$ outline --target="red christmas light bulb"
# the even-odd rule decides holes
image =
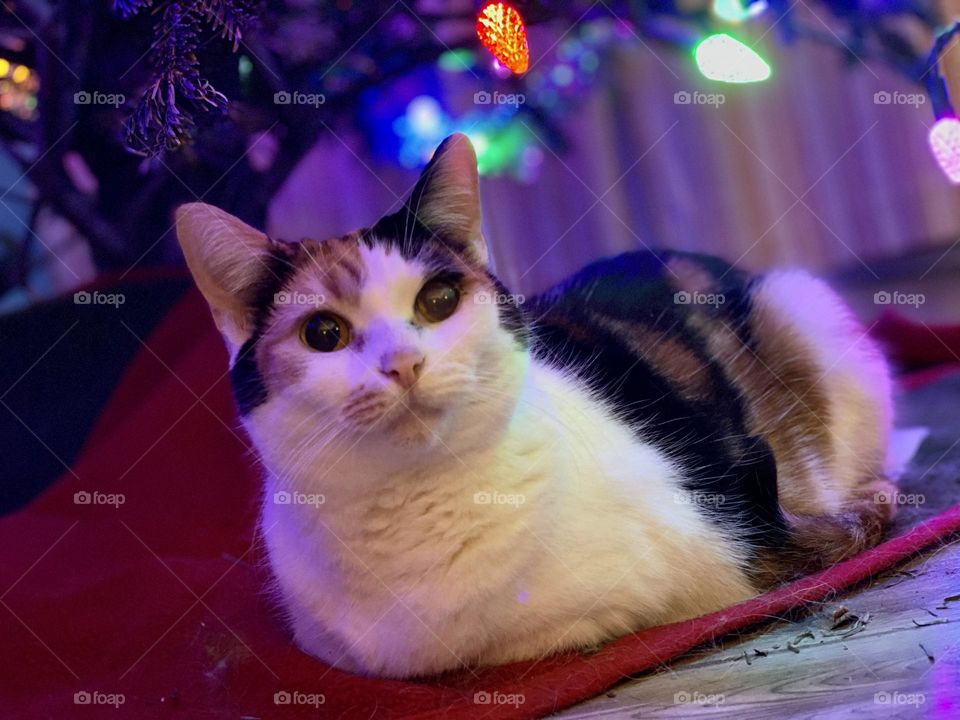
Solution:
[[[522,74],[529,69],[529,49],[524,21],[517,9],[507,2],[492,1],[485,3],[477,17],[477,34],[482,43],[497,59],[500,63],[516,74]]]

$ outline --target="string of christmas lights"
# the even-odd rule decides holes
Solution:
[[[457,129],[474,139],[482,173],[533,181],[547,151],[560,156],[575,142],[565,132],[566,121],[622,65],[615,56],[642,43],[668,63],[667,51],[699,70],[705,82],[754,83],[781,74],[763,55],[775,43],[803,42],[830,49],[852,69],[880,62],[931,92],[936,122],[929,135],[930,149],[951,182],[960,179],[960,122],[940,73],[954,73],[944,60],[953,32],[935,33],[952,20],[945,5],[927,0],[817,0],[816,4],[777,0],[532,0],[442,2],[413,0],[392,6],[348,0],[326,3],[250,0],[115,0],[88,5],[65,3],[52,15],[36,12],[41,3],[21,2],[0,20],[0,137],[37,187],[37,206],[53,207],[89,239],[96,263],[103,268],[162,256],[170,248],[136,240],[165,230],[172,205],[180,200],[167,183],[172,172],[186,189],[229,174],[237,181],[218,183],[209,199],[255,225],[264,223],[269,201],[322,136],[346,124],[362,133],[367,153],[375,162],[420,167],[444,135]],[[90,194],[64,175],[67,151],[97,160],[96,174],[101,186],[125,190]],[[10,276],[15,283],[27,277],[33,253],[24,252]],[[743,92],[738,84],[722,86],[728,98]],[[131,148],[147,157],[130,157]]]
[[[923,73],[916,68],[907,68],[912,79],[924,81],[931,99],[936,121],[929,133],[929,142],[933,155],[950,182],[960,185],[960,121],[950,101],[946,82],[939,70],[940,57],[947,45],[960,31],[959,21],[937,35]],[[693,56],[698,69],[707,80],[732,84],[760,82],[771,77],[771,67],[758,52],[729,33],[720,32],[702,36],[693,47]],[[477,30],[482,43],[503,65],[515,74],[523,74],[528,70],[530,53],[522,17],[516,8],[505,2],[486,2],[478,13]],[[769,7],[768,0],[712,0],[711,9],[715,17],[727,23],[738,24],[760,17]],[[850,52],[854,52],[841,39],[840,43]]]
[[[799,37],[838,47],[848,61],[881,57],[913,81],[927,83],[937,121],[930,133],[931,150],[950,180],[960,184],[960,124],[935,65],[956,27],[939,34],[926,64],[926,50],[914,50],[916,33],[896,30],[886,20],[908,21],[934,28],[936,20],[919,0],[874,0],[869,7],[851,7],[848,0],[822,0],[818,6],[832,14],[835,23],[828,33],[797,20],[788,0],[689,0],[681,4],[638,0],[585,11],[577,4],[542,0],[478,0],[475,12],[403,17],[402,8],[379,19],[388,37],[403,38],[403,47],[416,46],[414,58],[404,59],[382,39],[371,46],[364,30],[344,53],[332,47],[330,64],[289,68],[300,87],[280,87],[283,97],[325,98],[324,111],[339,112],[357,105],[349,98],[363,97],[364,85],[381,93],[406,94],[394,116],[366,126],[371,147],[384,144],[377,136],[384,128],[397,139],[392,158],[412,167],[422,164],[442,137],[436,133],[457,130],[469,133],[481,149],[481,169],[488,174],[508,173],[521,178],[534,177],[540,141],[545,138],[557,152],[565,145],[559,122],[596,83],[608,44],[643,36],[690,51],[697,70],[709,81],[734,84],[763,82],[775,73],[755,43],[747,44],[744,26],[772,15],[765,33],[789,43]],[[223,115],[229,100],[206,79],[208,72],[196,55],[205,31],[221,34],[239,57],[237,72],[241,89],[267,78],[273,85],[284,73],[282,54],[261,69],[259,60],[279,51],[255,39],[255,0],[222,0],[194,5],[177,0],[113,0],[115,12],[126,19],[154,8],[155,36],[169,51],[155,52],[156,72],[132,114],[126,106],[129,147],[147,156],[177,151],[202,129],[197,124],[236,123],[235,117]],[[395,91],[389,83],[404,76],[391,68],[403,65],[408,78],[426,67],[427,72],[455,72],[469,66],[481,82],[474,108],[451,108],[438,80],[416,90],[414,81]],[[25,120],[35,119],[37,75],[23,64],[0,64],[0,108]],[[555,50],[531,46],[528,23],[545,23],[562,17],[574,20],[574,29],[564,35]],[[473,21],[474,35],[453,40],[450,53],[436,34],[414,41],[421,30],[447,22]],[[349,25],[351,16],[361,12],[360,6],[347,2],[340,13],[325,18]],[[240,45],[241,37],[253,38],[257,53]],[[392,69],[390,82],[382,80],[386,66]],[[493,55],[487,63],[478,59],[485,51]]]

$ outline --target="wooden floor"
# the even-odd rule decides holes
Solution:
[[[841,717],[886,718],[960,718],[960,541],[955,541],[883,576],[867,588],[811,610],[810,616],[790,622],[780,622],[762,631],[724,641],[721,647],[705,650],[652,674],[625,683],[606,694],[554,716],[563,718],[616,717],[828,718]],[[845,624],[834,619],[834,613],[841,616],[842,607],[847,608]]]

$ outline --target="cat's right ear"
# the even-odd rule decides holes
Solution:
[[[454,133],[442,142],[423,171],[406,204],[408,212],[412,214],[431,231],[438,233],[459,249],[471,254],[483,264],[488,263],[488,252],[485,241],[481,233],[481,218],[477,156],[470,140],[464,133]]]
[[[209,304],[216,324],[232,350],[239,348],[252,332],[252,311],[258,279],[268,270],[271,242],[267,236],[225,211],[204,203],[188,203],[177,208],[175,215],[177,236],[189,268],[197,285]]]

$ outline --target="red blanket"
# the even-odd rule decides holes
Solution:
[[[192,291],[169,314],[125,373],[72,469],[30,507],[0,521],[0,695],[4,717],[216,718],[259,717],[536,717],[593,696],[627,675],[649,669],[720,635],[766,621],[796,606],[867,578],[960,529],[960,505],[904,535],[834,568],[710,616],[642,632],[617,641],[590,657],[572,654],[420,682],[372,680],[334,670],[297,650],[263,589],[267,575],[255,530],[259,483],[232,406],[222,345],[200,296]],[[887,323],[880,334],[904,349],[903,337],[927,330]],[[931,342],[931,352],[945,354],[941,342]]]

